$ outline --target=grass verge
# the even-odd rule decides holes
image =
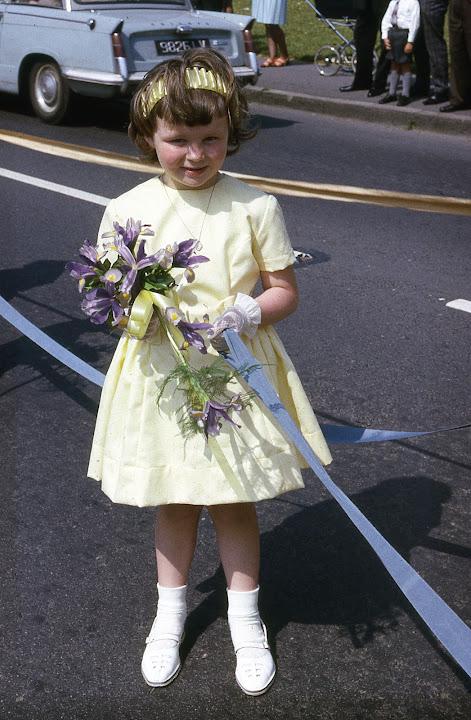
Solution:
[[[288,7],[287,23],[283,26],[286,36],[288,49],[290,58],[302,61],[312,62],[314,55],[321,45],[328,44],[337,45],[340,41],[336,36],[322,21],[318,19],[314,11],[304,0],[290,0]],[[264,56],[268,53],[265,35],[265,25],[256,22],[253,29],[253,34],[258,54]],[[249,0],[233,0],[234,12],[246,15],[251,15],[251,4]],[[348,29],[341,28],[342,32],[346,37],[351,38],[352,34]]]

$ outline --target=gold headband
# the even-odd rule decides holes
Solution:
[[[212,71],[204,68],[194,67],[190,67],[185,70],[185,84],[188,89],[201,89],[215,92],[225,97],[228,95],[228,89],[223,79]],[[146,97],[142,101],[143,109],[142,107],[144,118],[148,117],[153,108],[167,93],[163,78],[159,78],[151,87]]]

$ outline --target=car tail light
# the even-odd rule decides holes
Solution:
[[[252,20],[249,24],[243,31],[244,45],[245,52],[249,53],[250,52],[256,52],[253,38],[251,29],[255,21],[256,20]]]
[[[127,91],[129,74],[128,72],[125,49],[121,32],[123,21],[121,21],[111,35],[112,49],[116,69],[122,79],[122,83],[120,86],[120,90],[123,94]]]
[[[125,58],[125,52],[123,43],[121,33],[117,32],[113,32],[111,36],[112,42],[113,54],[115,59],[117,60],[121,58]]]

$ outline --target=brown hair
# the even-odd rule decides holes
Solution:
[[[129,136],[138,147],[144,159],[153,163],[158,162],[155,151],[146,141],[155,134],[158,117],[169,124],[182,124],[190,126],[207,125],[216,117],[227,116],[229,125],[228,150],[227,154],[231,155],[239,149],[241,142],[254,137],[256,130],[248,128],[249,114],[247,101],[228,61],[216,51],[209,49],[194,49],[186,52],[179,58],[163,62],[148,72],[138,87],[131,101],[130,120],[128,131]],[[185,70],[191,67],[206,68],[222,78],[228,93],[224,96],[216,92],[200,89],[187,88],[185,82]],[[151,87],[162,78],[166,89],[166,94],[148,113],[144,112]]]

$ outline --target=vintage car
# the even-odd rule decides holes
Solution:
[[[228,57],[236,75],[242,83],[255,83],[258,76],[257,60],[250,31],[255,19],[249,16],[196,11],[189,0],[123,0],[0,0],[0,91],[23,95],[29,98],[35,113],[47,123],[60,123],[66,114],[73,94],[104,98],[130,95],[138,83],[151,68],[166,59],[177,56],[187,49],[201,47],[213,48]]]

